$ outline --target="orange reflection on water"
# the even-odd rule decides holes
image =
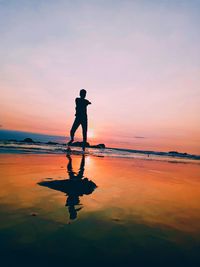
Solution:
[[[82,205],[82,209],[78,212],[78,219],[93,215],[98,217],[99,220],[112,220],[113,222],[124,223],[135,222],[141,224],[146,224],[152,226],[167,227],[186,232],[190,232],[195,234],[200,233],[200,164],[189,164],[164,162],[147,160],[108,158],[103,158],[87,156],[85,160],[85,165],[84,176],[91,180],[98,186],[92,194],[81,196],[80,201]],[[61,180],[69,178],[66,168],[68,161],[65,155],[0,155],[1,182],[0,193],[1,205],[13,210],[27,208],[31,210],[39,210],[39,216],[46,216],[52,220],[64,222],[68,212],[62,212],[57,215],[57,210],[62,208],[65,209],[66,196],[64,193],[45,187],[39,186],[38,183],[48,178],[50,180]],[[78,171],[81,160],[81,156],[72,156],[72,162],[74,171]]]
[[[100,159],[93,158],[93,168],[96,175],[95,180],[99,187],[99,192],[95,193],[96,199],[96,204],[94,209],[105,209],[109,206],[113,215],[107,216],[120,219],[126,218],[150,224],[160,224],[186,231],[200,231],[199,218],[200,220],[200,165],[194,164],[182,164],[144,160],[118,159]]]

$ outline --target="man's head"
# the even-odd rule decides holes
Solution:
[[[86,90],[85,89],[81,89],[80,92],[80,96],[81,98],[85,98],[86,94]]]

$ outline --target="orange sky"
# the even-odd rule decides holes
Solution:
[[[118,1],[114,3],[109,1],[79,1],[75,3],[63,1],[54,1],[31,3],[22,0],[14,3],[2,2],[0,12],[0,32],[3,40],[0,44],[1,57],[0,70],[0,81],[1,99],[0,122],[1,128],[50,134],[68,135],[74,116],[74,100],[77,96],[80,88],[85,88],[88,92],[87,98],[93,103],[88,109],[89,117],[89,136],[91,142],[103,142],[111,146],[119,146],[142,149],[167,150],[178,150],[183,152],[200,153],[200,104],[200,61],[199,44],[200,40],[199,25],[200,21],[199,16],[200,5],[196,2],[185,1],[169,3],[163,3],[156,1]],[[137,136],[146,137],[140,140]]]

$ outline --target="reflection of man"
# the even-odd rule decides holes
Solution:
[[[74,192],[71,193],[73,194],[69,194],[66,202],[66,206],[68,206],[68,210],[70,215],[70,218],[71,220],[76,219],[77,215],[77,212],[83,208],[81,207],[76,209],[75,206],[80,204],[79,195]],[[67,167],[68,172],[69,176],[70,179],[75,181],[76,180],[80,180],[83,178],[85,162],[85,157],[86,156],[82,155],[82,158],[79,171],[77,175],[73,170],[72,165],[72,158],[68,154],[67,157],[69,161]]]
[[[75,208],[77,207],[74,207],[78,205],[80,206],[80,202],[79,197],[84,195],[88,195],[92,193],[97,186],[96,185],[96,184],[87,178],[84,178],[85,156],[86,155],[82,155],[79,172],[77,173],[74,172],[72,166],[72,159],[70,155],[67,155],[68,160],[67,169],[69,175],[69,179],[60,180],[44,181],[40,182],[39,185],[48,187],[55,190],[60,191],[66,194],[67,196],[66,205],[68,209],[70,215],[70,219],[73,220],[77,218],[77,213],[82,207]]]
[[[82,158],[78,174],[76,176],[75,173],[73,170],[72,165],[72,159],[70,155],[67,155],[67,157],[69,161],[67,167],[68,172],[70,180],[71,179],[80,179],[83,177],[84,171],[85,161],[85,157],[86,156],[82,155]]]

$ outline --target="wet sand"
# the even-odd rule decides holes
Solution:
[[[1,259],[5,266],[53,266],[57,265],[86,266],[144,266],[199,266],[200,262],[199,250],[200,244],[200,164],[184,163],[174,163],[149,160],[100,157],[86,156],[82,168],[83,177],[76,177],[82,162],[82,156],[74,155],[69,159],[64,155],[12,154],[0,154],[0,163],[1,182],[0,193],[0,212],[1,216],[0,227],[0,243]],[[90,181],[96,185],[91,191],[87,191]],[[69,180],[69,175],[73,173]]]

